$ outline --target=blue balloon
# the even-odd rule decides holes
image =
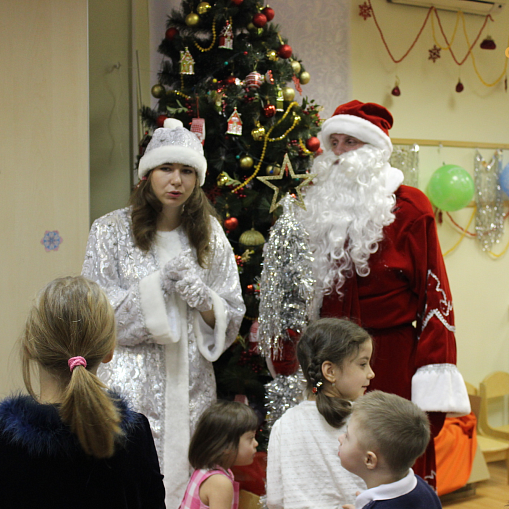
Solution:
[[[499,184],[503,191],[509,196],[509,162],[504,168],[500,174],[499,179]]]

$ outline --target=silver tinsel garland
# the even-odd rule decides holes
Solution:
[[[499,242],[503,234],[504,226],[503,193],[499,184],[499,178],[501,170],[502,160],[502,152],[498,150],[494,153],[493,157],[489,163],[484,160],[481,154],[478,151],[475,156],[474,173],[476,193],[476,229],[477,239],[483,251],[487,251],[491,250],[494,244]]]
[[[301,222],[296,218],[292,196],[287,195],[282,201],[284,211],[271,229],[268,242],[264,246],[264,258],[260,284],[260,293],[258,343],[259,348],[263,355],[277,359],[281,352],[285,340],[289,340],[287,330],[291,329],[300,333],[309,320],[315,282],[312,265],[314,260],[308,244],[308,234]]]
[[[409,186],[418,187],[419,173],[419,147],[416,143],[410,146],[394,146],[389,162],[392,166],[401,170],[404,175],[404,184]]]
[[[265,398],[267,411],[266,416],[266,420],[269,430],[276,420],[283,415],[285,411],[299,403],[303,398],[303,392],[305,388],[306,382],[300,368],[295,374],[287,376],[282,375],[278,375],[270,382],[265,384],[266,394]]]

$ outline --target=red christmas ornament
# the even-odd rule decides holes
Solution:
[[[401,93],[399,86],[396,85],[392,90],[391,93],[394,96],[398,97],[402,94]]]
[[[250,284],[248,285],[247,285],[246,289],[246,293],[250,294],[254,294],[255,291],[254,286],[255,285]]]
[[[496,44],[492,37],[488,35],[481,43],[480,46],[481,49],[493,50],[496,49]]]
[[[231,85],[235,84],[236,79],[235,76],[229,76],[223,81],[225,82],[229,85]]]
[[[165,33],[165,38],[170,41],[174,41],[173,40],[175,36],[179,35],[179,31],[175,27],[171,27],[167,29]]]
[[[281,45],[278,50],[278,54],[281,58],[285,58],[286,59],[291,57],[293,51],[290,45],[286,44]]]
[[[276,113],[276,107],[270,103],[263,108],[264,115],[268,118],[273,117]]]
[[[261,12],[254,15],[252,21],[255,26],[259,28],[262,28],[267,22],[267,17],[263,14]]]
[[[235,230],[238,226],[238,219],[234,217],[228,217],[223,223],[226,230],[231,231]]]
[[[157,118],[156,123],[157,127],[159,127],[160,128],[164,126],[164,122],[168,117],[165,115],[159,115]]]
[[[459,79],[457,84],[455,88],[456,92],[460,93],[461,92],[464,90],[464,86]]]
[[[261,11],[266,17],[267,21],[271,21],[274,18],[275,12],[271,7],[267,6]]]
[[[245,81],[245,85],[248,90],[255,90],[259,88],[261,86],[263,79],[261,74],[255,71],[253,71],[247,75]]]
[[[241,5],[243,1],[244,0],[231,0],[231,3],[237,6]]]
[[[316,152],[320,147],[320,142],[318,138],[316,137],[310,137],[306,142],[306,148],[312,152]]]

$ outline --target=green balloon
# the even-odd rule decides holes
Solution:
[[[438,168],[433,174],[427,186],[427,194],[432,204],[439,209],[446,211],[456,211],[465,207],[472,200],[474,193],[474,182],[470,174],[463,168],[456,165],[449,164]]]

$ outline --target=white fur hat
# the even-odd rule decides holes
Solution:
[[[142,179],[148,172],[156,167],[166,163],[178,163],[188,165],[196,169],[200,186],[204,185],[207,166],[207,162],[204,156],[203,146],[196,135],[184,127],[180,120],[172,118],[167,118],[164,122],[164,127],[156,129],[144,153],[139,162],[138,171],[139,178]]]

